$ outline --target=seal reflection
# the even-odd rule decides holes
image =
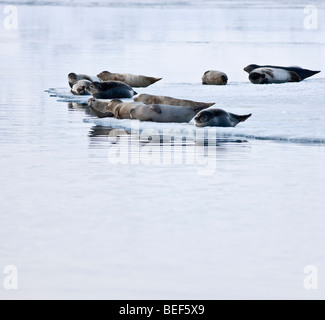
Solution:
[[[144,130],[137,132],[133,132],[122,129],[116,129],[109,127],[93,126],[90,131],[89,135],[90,141],[89,148],[93,151],[92,156],[96,158],[96,151],[105,150],[108,161],[111,165],[146,165],[155,166],[190,166],[198,168],[198,174],[203,175],[215,174],[219,161],[241,161],[245,159],[250,159],[251,147],[250,143],[246,140],[236,139],[229,137],[221,137],[217,138],[207,135],[195,136],[194,131],[192,135],[177,135],[172,133],[160,132],[153,130]]]

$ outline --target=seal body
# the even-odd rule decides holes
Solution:
[[[228,78],[226,74],[222,72],[213,70],[210,70],[205,72],[202,78],[202,84],[207,85],[226,85],[228,81]]]
[[[135,95],[137,94],[130,86],[124,83],[116,81],[109,81],[105,82],[93,82],[85,89],[92,94],[94,98],[101,99],[106,99],[127,98],[131,98]]]
[[[295,82],[299,82],[302,80],[298,75],[298,74],[293,71],[289,71],[284,69],[275,68],[271,68],[261,67],[263,68],[258,68],[251,71],[249,75],[249,79],[252,83],[257,84],[267,84],[278,83]]]
[[[162,78],[147,77],[147,76],[140,75],[126,74],[116,73],[112,73],[107,71],[103,71],[96,76],[103,81],[119,81],[127,84],[132,87],[147,87],[162,79]]]
[[[293,77],[301,81],[316,74],[320,73],[320,71],[314,71],[306,69],[304,69],[300,67],[284,67],[280,66],[264,65],[262,66],[254,64],[251,64],[244,68],[244,72],[245,71],[250,74],[251,73],[257,69],[259,69],[264,68],[281,70],[295,73],[296,75]]]
[[[238,115],[230,113],[227,112],[221,109],[213,108],[209,108],[211,109],[200,111],[202,112],[198,113],[194,119],[195,125],[198,127],[214,126],[217,127],[234,127],[240,122],[242,122],[248,119],[251,115],[252,114],[244,115]]]
[[[88,105],[91,109],[99,118],[114,117],[114,114],[112,113],[108,107],[108,101],[104,101],[98,100],[94,98],[92,98],[88,100]]]
[[[73,85],[71,89],[71,93],[75,95],[90,95],[90,94],[86,89],[91,83],[91,81],[85,80],[79,80]]]
[[[195,107],[193,106],[204,107],[209,107],[215,104],[216,103],[212,103],[196,102],[197,101],[179,99],[166,96],[158,96],[146,94],[141,94],[134,98],[134,101],[138,102],[142,102],[145,104],[160,104],[178,106],[188,106]]]
[[[96,81],[100,82],[101,81],[98,77],[92,76],[87,75],[83,74],[70,73],[68,76],[68,80],[70,88],[72,88],[74,84],[78,81],[83,80],[87,80],[92,82]]]
[[[180,106],[176,107],[176,106],[156,104],[147,105],[143,104],[139,104],[141,105],[136,106],[130,110],[131,118],[133,119],[137,119],[141,121],[148,121],[170,123],[183,123],[191,121],[196,114],[200,111],[208,107],[200,107]]]

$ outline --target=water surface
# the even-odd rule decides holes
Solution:
[[[249,63],[296,65],[324,71],[324,9],[319,1],[319,26],[317,30],[305,30],[303,4],[276,1],[238,6],[230,3],[202,2],[198,5],[159,5],[96,6],[18,5],[18,30],[0,29],[0,65],[4,77],[1,83],[0,112],[1,218],[0,270],[7,265],[18,266],[19,288],[14,292],[0,287],[1,299],[37,298],[162,299],[274,299],[324,299],[324,282],[321,276],[325,269],[324,250],[324,190],[325,172],[324,79],[323,72],[301,83],[264,86],[255,86],[249,83],[243,68]],[[70,95],[66,77],[69,72],[96,74],[103,70],[134,73],[163,77],[162,81],[137,92],[166,95],[211,102],[233,113],[254,113],[250,119],[234,128],[208,130],[212,135],[207,146],[203,139],[160,141],[141,134],[142,130],[194,130],[191,124],[172,125],[140,124],[134,122],[95,118],[86,107],[70,103],[76,100]],[[201,86],[201,75],[210,68],[227,72],[230,81],[227,87]],[[308,265],[317,266],[319,274],[319,290],[304,289],[304,268]],[[127,135],[133,127],[133,135]]]

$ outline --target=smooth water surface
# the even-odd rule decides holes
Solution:
[[[1,284],[7,275],[0,273],[0,299],[74,299],[324,299],[325,187],[325,136],[324,61],[325,51],[324,6],[318,1],[318,30],[304,29],[304,4],[277,1],[243,5],[215,1],[205,2],[153,5],[130,2],[124,6],[59,6],[57,2],[52,6],[18,6],[18,30],[0,29],[0,63],[2,74],[0,101],[0,162],[1,170],[0,217],[0,270],[11,264],[18,269],[18,290],[7,290]],[[85,106],[72,102],[85,102],[87,98],[77,98],[70,95],[66,77],[69,72],[96,74],[104,70],[164,77],[161,81],[148,88],[139,88],[137,92],[165,95],[215,103],[219,107],[234,113],[254,113],[250,119],[234,128],[208,129],[205,136],[198,131],[191,135],[193,124],[158,124],[95,118]],[[250,84],[243,68],[250,63],[285,65],[296,65],[323,72],[303,82],[280,85],[256,86]],[[226,87],[201,86],[201,75],[212,68],[228,73],[229,83]],[[306,290],[304,267],[314,265],[318,271],[318,290]],[[186,141],[178,138],[185,132],[190,134]],[[161,142],[160,135],[164,129],[167,139]],[[1,19],[5,5],[0,2]]]

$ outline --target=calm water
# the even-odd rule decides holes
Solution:
[[[239,7],[235,5],[202,2],[202,6],[134,5],[127,7],[18,6],[18,30],[0,29],[0,64],[3,75],[0,99],[0,156],[1,178],[0,271],[10,264],[18,268],[18,290],[8,291],[1,285],[5,276],[0,272],[0,299],[38,298],[163,299],[233,299],[241,298],[324,299],[325,247],[324,187],[325,139],[324,58],[325,54],[324,7],[318,3],[318,30],[305,30],[304,25],[305,14],[300,2],[283,5],[277,2]],[[204,146],[204,139],[179,140],[180,135],[163,143],[154,134],[163,130],[171,135],[178,129],[191,132],[193,125],[162,125],[112,120],[98,120],[69,94],[66,77],[69,72],[96,74],[104,70],[164,77],[152,87],[136,91],[213,102],[230,112],[253,113],[253,117],[235,128],[207,130],[209,146]],[[252,86],[242,68],[250,63],[297,65],[324,72],[299,84]],[[227,73],[230,81],[227,87],[203,87],[200,83],[203,72],[210,69],[219,69]],[[307,264],[318,268],[318,290],[305,290],[303,283]],[[1,18],[4,7],[0,5]]]

